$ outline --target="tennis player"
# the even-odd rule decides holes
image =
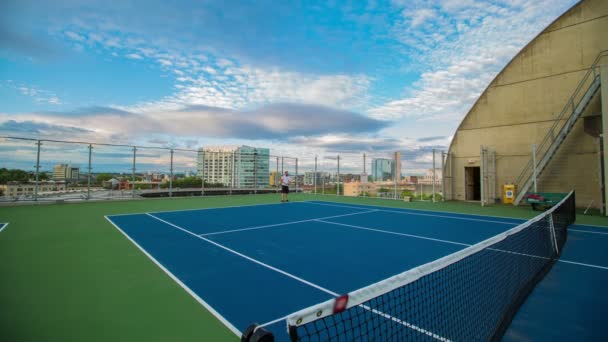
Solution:
[[[289,175],[287,170],[284,174],[285,175],[281,176],[281,194],[282,192],[281,198],[281,202],[289,202],[288,198],[289,188],[289,182],[291,181],[291,177]]]

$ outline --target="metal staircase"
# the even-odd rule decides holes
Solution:
[[[552,126],[536,149],[536,158],[532,157],[525,166],[515,182],[518,188],[518,193],[515,199],[514,205],[518,205],[522,200],[533,184],[536,170],[536,178],[538,178],[556,153],[568,135],[572,130],[576,122],[581,116],[593,98],[600,88],[600,82],[599,63],[604,56],[608,56],[608,50],[604,50],[598,54],[594,62],[579,84],[554,122]],[[537,161],[535,169],[534,165],[534,160]]]

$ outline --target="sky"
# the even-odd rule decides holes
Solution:
[[[298,157],[301,169],[311,168],[317,155],[320,169],[333,169],[340,154],[342,170],[361,172],[363,152],[370,158],[390,156],[391,151],[402,151],[403,174],[419,174],[432,165],[432,149],[445,152],[460,122],[490,82],[526,44],[577,1],[571,0],[499,0],[289,1],[96,1],[57,0],[53,1],[5,0],[0,2],[0,135],[79,141],[194,149],[205,146],[246,145],[271,148],[271,155]],[[35,145],[0,138],[0,160],[12,167],[33,168]],[[54,162],[84,163],[88,152],[85,145],[77,147],[50,143],[43,145],[42,158],[48,168]],[[95,162],[129,169],[130,149],[95,148]],[[149,149],[140,152],[139,162],[149,169],[164,170],[168,162],[168,152]],[[185,170],[196,166],[187,153],[175,160]]]

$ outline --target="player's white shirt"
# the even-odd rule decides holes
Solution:
[[[291,179],[291,178],[292,177],[288,176],[283,175],[281,178],[281,185],[284,186],[288,186]]]

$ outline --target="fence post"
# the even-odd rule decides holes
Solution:
[[[337,180],[336,195],[339,196],[340,194],[340,157],[338,154],[337,159]]]
[[[435,149],[432,150],[433,156],[433,162],[432,179],[432,192],[433,190],[432,198],[432,202],[435,203],[435,190],[436,176],[436,172],[435,153]]]
[[[207,163],[207,151],[203,150],[203,163],[201,167],[201,196],[205,196],[205,166]]]
[[[133,147],[133,158],[132,177],[132,198],[135,198],[135,181],[136,163],[136,153],[137,149],[134,145]]]
[[[442,180],[441,188],[442,194],[442,202],[445,201],[446,194],[445,193],[445,181],[446,175],[445,164],[445,160],[447,153],[443,151],[441,153],[441,160]]]
[[[37,146],[37,159],[35,167],[35,191],[34,198],[37,203],[38,200],[39,180],[40,161],[41,147],[42,142],[39,139],[36,144]]]
[[[174,150],[172,149],[170,149],[170,171],[169,190],[169,197],[172,197],[172,189],[174,165]]]
[[[88,162],[88,175],[87,194],[87,200],[90,200],[91,196],[90,191],[91,191],[92,163],[92,144],[89,144],[88,149],[89,149]]]
[[[235,163],[235,157],[234,150],[231,154],[231,171],[230,169],[231,175],[229,183],[229,194],[232,195],[233,191],[234,184],[235,180],[234,181]]]
[[[278,193],[279,186],[278,182],[279,164],[279,158],[277,155],[276,159],[276,163],[275,174],[273,181],[276,189],[275,189]]]
[[[258,156],[257,149],[254,149],[254,194],[257,194],[257,187],[258,181],[257,177],[258,163]]]
[[[296,158],[295,161],[295,175],[296,173],[295,182],[295,191],[297,194],[298,190],[298,175],[299,177],[298,170],[298,158]]]
[[[317,157],[315,154],[315,161],[313,181],[314,183],[314,193],[316,196],[317,192]]]

